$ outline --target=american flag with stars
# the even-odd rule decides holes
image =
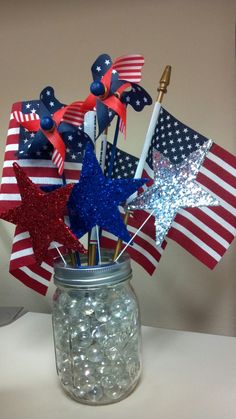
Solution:
[[[168,233],[168,237],[174,240],[209,268],[213,269],[223,256],[226,251],[235,237],[236,227],[236,157],[219,146],[213,143],[199,171],[196,181],[219,200],[220,206],[212,207],[190,208],[186,208],[179,211]],[[162,108],[156,128],[152,140],[145,168],[149,176],[153,179],[152,158],[152,152],[154,148],[168,158],[172,163],[177,164],[187,157],[205,142],[209,139],[205,137],[181,122],[164,109]]]
[[[179,211],[167,236],[175,241],[208,267],[212,270],[221,259],[235,237],[236,227],[236,157],[216,144],[213,143],[199,171],[196,181],[218,199],[220,206],[214,207],[188,208]],[[153,179],[152,153],[155,148],[173,163],[177,164],[187,157],[199,147],[208,139],[184,124],[175,118],[168,112],[162,108],[155,130],[144,168],[143,176]],[[117,149],[117,158],[114,165],[113,176],[117,177],[128,176],[132,175],[137,164],[137,159]],[[126,157],[134,161],[134,167],[130,173],[129,174],[125,163]],[[154,228],[154,218],[150,229],[155,241]],[[111,246],[112,240],[109,236],[109,242]],[[165,248],[166,241],[162,244]],[[137,228],[142,224],[141,220]]]
[[[25,130],[13,116],[13,111],[21,111],[26,114],[37,112],[42,103],[33,100],[25,102],[19,102],[13,105],[9,125],[5,151],[0,194],[0,210],[1,212],[14,207],[20,205],[21,199],[15,177],[12,165],[14,161],[18,161],[19,165],[24,168],[25,172],[36,185],[54,185],[63,183],[58,174],[57,167],[52,163],[51,158],[53,147],[49,142],[45,141],[41,149],[29,154],[29,150],[35,134]],[[26,285],[45,296],[53,270],[50,260],[45,260],[40,267],[35,262],[31,242],[28,232],[16,229],[10,261],[10,273]],[[83,132],[79,128],[73,132],[67,132],[62,135],[66,145],[66,153],[64,174],[67,182],[72,183],[78,181],[80,173],[85,144]],[[56,254],[53,248],[50,252]]]

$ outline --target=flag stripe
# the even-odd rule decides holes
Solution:
[[[234,237],[235,229],[229,224],[212,212],[211,207],[204,207],[202,208],[194,208],[194,214],[192,209],[190,213],[188,209],[179,211],[180,213],[191,219],[195,221],[198,226],[201,226],[202,229],[212,231],[212,234],[219,239],[220,243],[222,240],[226,242],[230,242]]]
[[[212,251],[222,256],[228,247],[227,242],[220,238],[219,241],[219,236],[210,229],[191,214],[186,212],[179,212],[177,215],[173,224],[173,226],[180,225],[184,227],[189,232],[189,236],[191,233],[197,238],[201,238],[201,243],[208,244],[208,248],[214,249]]]
[[[210,155],[212,159],[217,160],[217,156],[219,159],[219,166],[227,166],[231,167],[231,170],[234,169],[236,170],[236,160],[235,156],[215,143],[214,144],[211,150],[210,154],[208,154],[208,156]],[[235,174],[233,175],[236,175],[235,171],[231,171]],[[222,162],[223,160],[223,164]]]
[[[182,233],[186,235],[186,237],[194,241],[195,245],[196,244],[202,249],[209,254],[213,258],[217,261],[219,261],[222,255],[223,254],[221,254],[217,252],[209,246],[202,240],[197,236],[192,233],[191,232],[190,230],[186,228],[181,224],[178,223],[174,221],[172,224],[172,227],[174,231],[175,229]]]
[[[230,194],[225,190],[217,185],[217,184],[207,177],[200,173],[199,173],[197,177],[197,179],[198,183],[205,187],[204,188],[204,189],[209,192],[219,200],[221,205],[222,206],[230,213],[232,213],[235,217],[236,215],[235,203],[235,199],[232,194]]]
[[[199,176],[197,179],[200,183],[204,184],[205,183],[211,190],[211,185],[213,185],[212,188],[218,196],[220,196],[228,202],[230,203],[235,199],[236,201],[236,189],[228,183],[223,180],[218,176],[213,173],[204,167],[203,166],[200,170]],[[203,177],[201,181],[201,176],[206,178],[204,182]],[[217,184],[217,188],[216,190],[216,186]]]
[[[156,258],[157,258],[159,262],[161,254],[162,253],[161,249],[158,249],[159,254],[157,254],[156,245],[155,241],[150,240],[150,238],[146,235],[141,232],[135,238],[134,246],[136,244],[138,244],[141,250],[141,248],[150,255],[150,262],[151,260],[154,265],[156,263],[154,262]],[[134,233],[138,230],[136,228],[132,228],[129,224],[128,229],[129,233],[136,234]]]
[[[29,269],[28,273],[23,272],[21,268],[20,268],[12,270],[10,268],[10,273],[17,279],[23,283],[23,284],[42,295],[46,295],[48,288],[49,287],[37,281],[33,278],[32,279],[32,274],[34,273],[33,269]],[[50,281],[50,278],[47,280]],[[44,273],[44,277],[45,279],[45,275]]]
[[[227,167],[223,160],[218,159],[217,163],[214,159],[209,158],[208,154],[204,162],[204,169],[209,173],[211,172],[227,185],[227,183],[235,190],[234,186],[235,182],[236,170],[233,169],[231,165],[227,165]],[[222,162],[222,165],[219,164]],[[213,153],[208,153],[211,154]]]
[[[48,285],[48,281],[41,276],[43,275],[38,274],[36,270],[35,271],[29,270],[31,269],[25,266],[23,267],[21,267],[20,270],[29,276],[30,274],[31,279],[33,279],[42,284],[46,286]],[[41,273],[40,269],[39,272],[40,273]]]
[[[14,244],[22,240],[30,237],[29,232],[22,232],[18,234],[15,234],[13,241],[13,245]]]
[[[127,252],[134,261],[144,267],[147,272],[151,275],[152,275],[156,268],[158,264],[160,257],[160,255],[158,255],[158,259],[154,260],[150,257],[150,256],[144,249],[139,246],[136,246],[135,244],[131,247],[127,248]],[[116,242],[113,236],[106,232],[103,232],[103,238],[102,247],[113,248],[115,248]],[[121,248],[125,247],[124,246],[123,244]]]
[[[218,207],[214,207],[208,208],[207,207],[201,208],[201,211],[209,215],[215,221],[220,225],[221,225],[226,229],[235,237],[236,221],[235,217],[227,211],[221,206]]]

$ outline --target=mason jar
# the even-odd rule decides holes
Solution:
[[[63,389],[73,398],[79,402],[94,405],[107,404],[119,401],[131,393],[139,381],[141,371],[140,338],[140,318],[137,300],[130,283],[132,273],[129,256],[124,253],[118,262],[112,262],[112,254],[108,251],[103,253],[101,265],[89,266],[82,264],[78,267],[64,265],[62,261],[57,261],[54,268],[55,270],[54,281],[57,287],[53,300],[53,324],[56,364],[58,375]]]

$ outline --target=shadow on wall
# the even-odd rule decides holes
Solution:
[[[165,278],[161,279],[162,293],[167,296],[167,300],[171,306],[166,309],[168,315],[175,315],[176,321],[175,327],[178,328],[200,332],[236,336],[236,303],[235,299],[236,293],[236,280],[230,276],[230,267],[226,259],[231,258],[234,251],[233,245],[215,269],[211,271],[199,262],[186,253],[184,257],[185,262],[183,266],[178,266],[178,277],[173,277],[173,266],[165,265]],[[170,259],[172,260],[173,264],[177,264],[183,251],[174,244],[172,244]],[[231,303],[227,307],[227,301]],[[229,270],[229,274],[227,276],[227,270]],[[228,265],[228,269],[224,268]]]

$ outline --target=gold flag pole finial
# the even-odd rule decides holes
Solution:
[[[162,103],[163,98],[165,93],[167,93],[167,88],[170,82],[171,72],[171,66],[169,65],[167,65],[161,77],[157,91],[158,91],[157,102]]]
[[[146,137],[145,139],[144,146],[140,159],[141,166],[139,172],[138,176],[137,175],[137,170],[135,176],[140,178],[143,170],[143,166],[145,162],[147,155],[148,150],[151,143],[151,139],[155,128],[156,123],[158,119],[160,110],[160,105],[162,102],[164,95],[167,91],[167,88],[170,82],[171,72],[171,66],[167,65],[165,68],[163,73],[159,82],[159,87],[157,88],[158,94],[150,122]],[[118,239],[114,253],[113,260],[117,258],[121,249],[122,241],[121,239]],[[127,226],[129,217],[129,212],[127,211],[124,218],[124,222]],[[142,159],[142,164],[141,162]]]

